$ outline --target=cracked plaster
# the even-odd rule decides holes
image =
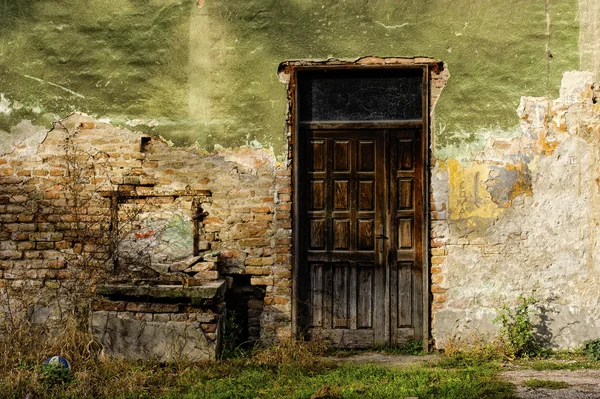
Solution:
[[[600,126],[600,107],[592,102],[593,91],[592,74],[588,72],[567,72],[563,79],[560,98],[553,101],[542,98],[523,97],[518,110],[522,135],[512,139],[489,139],[483,151],[476,155],[472,166],[464,167],[454,160],[437,162],[431,175],[434,198],[448,197],[448,219],[434,224],[434,234],[444,240],[448,255],[442,267],[443,282],[438,285],[447,293],[447,302],[434,315],[434,334],[438,346],[443,347],[445,341],[459,332],[464,337],[474,334],[494,334],[498,329],[492,322],[501,303],[513,303],[520,294],[528,295],[535,289],[535,295],[546,312],[542,328],[548,331],[549,344],[556,347],[574,347],[589,339],[596,338],[600,322],[600,249],[598,243],[598,225],[600,221],[600,197],[598,179],[600,172],[600,149],[598,145]]]

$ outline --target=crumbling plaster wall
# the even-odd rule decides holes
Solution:
[[[290,172],[274,160],[287,160],[285,130],[286,92],[275,73],[282,59],[353,58],[367,54],[436,57],[447,62],[453,75],[438,104],[432,129],[433,156],[438,160],[432,172],[432,265],[434,334],[440,346],[459,323],[481,324],[483,330],[492,331],[493,308],[503,299],[511,300],[536,282],[527,276],[541,276],[539,295],[548,300],[550,290],[556,293],[553,330],[559,345],[573,345],[584,337],[568,338],[567,319],[576,321],[571,330],[596,323],[583,309],[591,314],[594,286],[593,170],[585,167],[592,156],[593,140],[571,132],[566,136],[545,115],[565,121],[565,126],[592,123],[589,101],[583,102],[589,111],[581,112],[564,97],[557,103],[540,100],[524,102],[520,127],[514,110],[521,95],[552,95],[564,70],[579,68],[597,72],[598,4],[590,0],[532,2],[464,1],[403,2],[350,0],[337,2],[260,0],[226,3],[206,0],[199,9],[192,0],[151,1],[143,4],[131,1],[25,1],[0,4],[0,136],[3,153],[0,175],[7,186],[29,177],[35,186],[57,190],[51,179],[64,176],[49,154],[39,155],[52,141],[42,141],[51,123],[75,109],[186,145],[197,142],[199,147],[219,151],[200,160],[193,151],[169,148],[163,141],[152,141],[158,153],[140,153],[137,134],[92,121],[93,129],[82,129],[83,141],[106,134],[107,142],[92,145],[109,148],[118,176],[136,179],[131,173],[163,171],[156,183],[166,188],[205,187],[215,192],[206,227],[225,251],[224,273],[245,273],[256,287],[264,287],[266,310],[253,301],[264,326],[274,326],[275,333],[290,334]],[[80,281],[97,281],[55,259],[57,254],[77,250],[69,239],[54,240],[65,232],[28,230],[52,228],[43,218],[33,223],[14,200],[4,197],[2,205],[2,256],[0,286],[59,289],[65,294]],[[584,206],[569,208],[570,204],[585,204],[593,215],[585,219]],[[562,291],[562,281],[579,286]],[[189,176],[178,169],[193,164]],[[246,146],[240,150],[222,151],[218,148]],[[577,176],[577,191],[567,191]],[[273,152],[248,147],[272,147]],[[50,152],[61,150],[59,140]],[[577,276],[566,281],[565,272]]]
[[[202,154],[193,149],[172,148],[162,139],[142,140],[143,135],[109,125],[80,114],[73,114],[59,123],[49,132],[37,129],[31,137],[31,124],[24,123],[18,128],[27,132],[28,140],[17,140],[0,159],[0,309],[5,312],[8,306],[33,312],[43,308],[42,321],[60,317],[76,308],[85,309],[95,286],[116,277],[107,252],[110,246],[101,238],[109,233],[110,201],[99,194],[108,190],[152,190],[156,192],[189,192],[189,198],[195,190],[211,190],[210,200],[201,207],[207,213],[202,222],[202,232],[212,251],[219,251],[222,261],[217,272],[231,284],[231,274],[247,275],[250,284],[261,290],[260,303],[255,300],[247,306],[259,312],[253,316],[261,325],[253,331],[264,339],[291,335],[291,258],[290,171],[276,163],[273,154],[261,149],[242,148],[235,150],[222,150],[212,154]],[[70,184],[74,183],[73,172],[83,175],[76,185],[80,198],[87,198],[83,206],[75,206]],[[80,160],[81,167],[74,169],[68,151]],[[190,209],[181,209],[179,220],[193,215]],[[97,241],[87,235],[90,230],[97,230]],[[80,212],[80,218],[73,219],[74,208]],[[136,238],[146,240],[149,230]],[[190,199],[172,204],[191,204]]]
[[[539,97],[522,97],[518,110],[521,135],[511,139],[489,137],[484,149],[467,162],[450,159],[436,162],[432,170],[432,254],[433,334],[439,348],[453,337],[495,333],[498,327],[492,323],[502,303],[514,304],[519,294],[530,295],[533,289],[542,309],[541,330],[550,344],[556,347],[574,347],[589,339],[597,338],[600,325],[600,250],[598,245],[600,156],[600,106],[596,103],[598,94],[590,72],[567,72],[563,78],[559,98],[555,100]]]

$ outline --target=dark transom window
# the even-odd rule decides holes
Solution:
[[[422,70],[406,69],[369,69],[355,70],[319,70],[299,71],[299,89],[300,120],[305,122],[312,121],[369,121],[422,119],[423,115],[422,94],[422,83],[423,75]]]

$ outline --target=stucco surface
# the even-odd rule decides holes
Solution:
[[[490,138],[484,150],[476,155],[472,167],[463,167],[455,161],[438,163],[433,173],[433,190],[448,198],[448,213],[446,221],[436,223],[436,235],[445,241],[448,254],[442,269],[443,279],[440,286],[446,289],[447,301],[444,308],[436,311],[434,333],[440,345],[452,336],[461,335],[495,333],[497,328],[492,321],[503,303],[514,304],[518,295],[529,295],[534,291],[539,303],[537,324],[546,341],[553,346],[573,347],[588,339],[597,338],[600,321],[600,276],[598,238],[598,224],[600,217],[598,178],[600,174],[598,140],[599,127],[598,106],[594,104],[591,73],[566,73],[559,99],[552,101],[542,98],[522,98],[518,111],[521,121],[521,136],[510,140]]]
[[[35,124],[48,126],[51,120],[76,110],[165,137],[182,146],[195,143],[210,151],[216,146],[235,147],[247,144],[271,149],[283,160],[286,148],[285,113],[287,108],[286,87],[276,76],[278,63],[291,59],[354,59],[368,55],[404,57],[425,56],[444,60],[453,75],[436,109],[433,142],[440,158],[468,157],[482,148],[487,135],[513,136],[518,122],[513,111],[522,95],[554,95],[563,71],[580,67],[578,0],[554,1],[549,9],[544,2],[448,0],[410,1],[366,0],[252,0],[241,2],[204,1],[199,8],[194,0],[179,0],[140,2],[132,0],[89,1],[67,0],[28,0],[0,4],[0,91],[5,97],[0,106],[0,130],[8,131],[22,119],[32,119]]]

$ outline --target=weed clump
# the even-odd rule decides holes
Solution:
[[[236,320],[237,314],[233,311],[228,311],[227,315],[224,319],[223,323],[222,344],[220,358],[223,359],[233,359],[245,357],[250,353],[244,348],[244,342],[240,342],[240,336],[242,335],[243,329],[241,325]]]
[[[321,357],[326,353],[326,345],[321,341],[306,341],[294,339],[285,339],[277,345],[271,346],[261,350],[257,350],[252,359],[257,365],[275,368],[280,367],[283,365],[302,368],[314,368],[322,363]]]
[[[395,355],[404,355],[421,356],[427,353],[423,349],[423,341],[419,340],[409,339],[403,344],[399,345],[382,345],[374,346],[372,349],[379,352]]]
[[[506,348],[506,355],[511,358],[521,358],[538,357],[547,353],[537,337],[537,330],[533,323],[532,318],[538,303],[534,295],[535,289],[530,296],[519,295],[516,306],[514,308],[504,303],[498,310],[498,316],[494,319],[494,323],[500,323],[500,336]]]
[[[478,368],[483,367],[487,368],[491,367],[493,368],[504,358],[505,350],[502,341],[498,340],[490,340],[483,336],[475,335],[471,335],[468,340],[464,340],[454,337],[446,342],[444,353],[444,357],[437,363],[438,367],[447,368]]]
[[[600,361],[600,338],[598,339],[591,340],[586,342],[584,347],[584,351],[588,357],[595,361]]]

